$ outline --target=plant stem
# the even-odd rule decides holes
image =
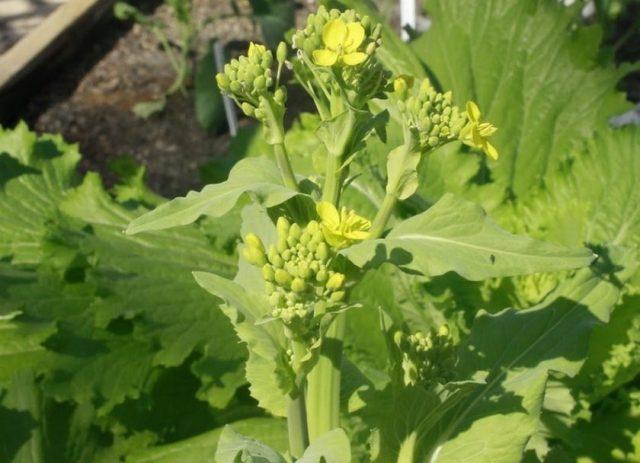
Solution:
[[[276,162],[281,172],[282,178],[285,185],[286,186],[298,192],[298,187],[293,170],[288,157],[283,143],[277,143],[273,145]]]
[[[324,187],[323,186],[322,200],[330,202],[335,205],[338,206],[340,194],[340,181],[341,177],[340,172],[340,167],[341,157],[329,154],[327,157],[327,162]]]
[[[338,314],[326,334],[321,349],[320,358],[307,377],[307,412],[309,439],[311,443],[325,433],[340,426],[340,394],[342,351],[346,321],[344,313]]]
[[[297,397],[289,399],[288,412],[288,417],[287,421],[290,452],[292,457],[296,458],[300,458],[309,444],[309,436],[307,426],[307,418],[305,402],[304,384],[299,384]],[[292,340],[293,354],[293,361],[294,367],[297,371],[300,359],[304,354],[304,347],[298,342]]]
[[[387,192],[383,200],[381,207],[375,217],[372,226],[370,234],[370,238],[375,239],[380,237],[384,231],[393,212],[397,200],[397,196],[395,192],[391,193]]]

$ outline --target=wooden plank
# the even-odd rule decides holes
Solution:
[[[68,0],[47,17],[42,23],[21,39],[0,57],[0,93],[14,84],[22,77],[27,74],[62,46],[65,40],[69,39],[73,40],[69,33],[79,25],[97,20],[101,14],[113,4],[115,0]]]

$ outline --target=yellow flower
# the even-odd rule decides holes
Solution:
[[[329,202],[319,202],[316,207],[317,212],[321,220],[321,228],[326,241],[332,246],[339,249],[349,246],[352,242],[363,240],[369,237],[371,225],[370,221],[344,208],[339,212],[333,204]]]
[[[488,122],[481,122],[481,113],[477,105],[470,100],[466,105],[467,116],[469,121],[460,133],[460,140],[464,143],[470,146],[482,149],[490,158],[497,160],[499,155],[497,149],[487,139],[496,132],[497,128]]]
[[[326,48],[313,51],[313,58],[316,64],[320,66],[332,66],[339,62],[352,66],[362,63],[367,58],[367,54],[362,52],[357,51],[364,40],[365,34],[364,27],[358,22],[346,23],[340,19],[333,19],[325,24],[322,33],[322,40]]]

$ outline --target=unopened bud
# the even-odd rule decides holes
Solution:
[[[250,263],[257,266],[263,266],[266,262],[266,258],[264,252],[255,247],[247,246],[243,250],[243,255],[246,260]]]
[[[282,216],[278,218],[276,225],[277,232],[279,237],[287,237],[290,226],[289,222],[286,218]]]
[[[273,269],[270,265],[266,264],[262,267],[262,271],[263,279],[267,281],[273,281],[275,276],[274,270]]]
[[[301,235],[301,229],[299,225],[295,223],[290,226],[288,237],[298,240]]]
[[[300,293],[304,291],[306,287],[306,285],[303,279],[299,278],[296,278],[292,281],[291,286],[291,290],[297,293]]]
[[[279,87],[274,93],[274,99],[278,104],[282,105],[286,102],[286,98],[287,94],[286,91],[286,87]]]
[[[276,52],[276,58],[279,64],[283,64],[286,59],[288,54],[288,51],[287,46],[285,42],[281,41],[278,45]]]
[[[291,277],[288,272],[282,269],[276,269],[274,277],[276,282],[281,285],[286,285],[291,279]]]
[[[253,117],[255,113],[255,107],[250,104],[246,102],[241,103],[241,108],[244,114],[249,117]]]
[[[315,253],[316,258],[322,261],[326,260],[327,259],[329,254],[327,245],[324,243],[320,243],[317,248],[316,252]]]
[[[326,281],[328,277],[326,270],[322,269],[323,270],[319,270],[316,275],[316,281],[320,282],[321,283]]]
[[[333,273],[330,277],[325,285],[327,289],[332,290],[336,290],[341,288],[344,283],[345,279],[345,275],[341,273]]]
[[[331,294],[330,299],[333,302],[340,302],[343,300],[344,300],[346,294],[345,291],[336,291]]]
[[[248,233],[245,237],[244,240],[246,244],[250,247],[252,247],[258,249],[263,252],[264,252],[264,248],[263,244],[261,240],[256,234],[252,233]]]
[[[230,82],[228,77],[224,74],[223,73],[219,73],[215,76],[218,87],[222,90],[227,90],[229,87]]]

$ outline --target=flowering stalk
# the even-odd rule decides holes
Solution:
[[[451,92],[441,93],[436,91],[427,78],[423,80],[415,89],[413,78],[406,76],[400,76],[393,81],[393,95],[403,120],[404,143],[390,152],[387,167],[388,180],[384,200],[374,220],[371,234],[373,239],[380,237],[386,228],[398,200],[405,200],[416,191],[418,184],[417,168],[422,157],[447,143],[458,140],[470,146],[480,148],[492,159],[498,159],[498,152],[487,140],[497,129],[488,122],[480,122],[480,111],[475,103],[467,102],[467,112],[461,112],[457,106],[453,105]]]
[[[223,72],[216,75],[218,85],[222,91],[234,99],[245,115],[255,118],[263,124],[266,141],[273,147],[275,157],[282,176],[283,182],[287,187],[297,191],[298,187],[284,144],[284,118],[286,98],[286,87],[280,85],[280,73],[286,57],[287,49],[283,42],[279,46],[276,55],[277,66],[276,77],[274,82],[272,67],[273,61],[273,54],[262,45],[251,43],[248,50],[247,54],[226,64]]]
[[[301,457],[308,445],[340,425],[340,386],[348,291],[357,282],[344,273],[340,251],[360,241],[381,236],[387,226],[397,201],[406,199],[416,191],[418,182],[417,167],[422,156],[444,144],[456,140],[481,149],[494,159],[498,154],[488,140],[496,128],[482,120],[476,104],[468,103],[465,113],[453,105],[451,92],[438,93],[427,79],[414,88],[412,78],[402,75],[391,82],[387,70],[376,60],[375,52],[381,44],[379,25],[351,10],[344,12],[320,7],[317,13],[309,16],[306,27],[293,35],[293,47],[298,51],[290,64],[297,79],[314,101],[322,122],[316,134],[325,146],[327,155],[321,195],[310,195],[316,202],[316,216],[299,223],[283,215],[276,220],[277,241],[267,247],[255,233],[246,235],[242,252],[244,259],[261,270],[270,314],[260,323],[278,323],[284,331],[287,354],[284,360],[287,380],[290,453],[295,459]],[[279,84],[288,48],[282,42],[276,53],[277,71],[272,73],[273,55],[261,45],[250,44],[247,55],[231,61],[217,77],[220,88],[237,102],[247,116],[254,117],[263,124],[266,140],[272,147],[285,186],[297,190],[297,182],[286,151],[283,121],[287,89]],[[364,141],[379,119],[369,111],[368,102],[373,98],[386,98],[390,92],[403,121],[404,143],[390,152],[388,158],[386,195],[373,223],[339,205],[351,159],[365,147]],[[404,382],[410,384],[442,376],[439,365],[445,365],[451,345],[447,330],[430,333],[398,334],[395,340],[403,354]]]

